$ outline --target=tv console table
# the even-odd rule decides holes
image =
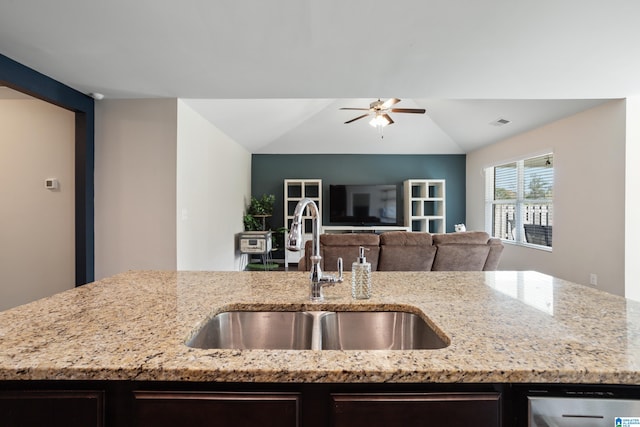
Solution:
[[[388,231],[411,231],[410,227],[402,226],[324,226],[320,229],[322,233],[362,233],[366,232],[371,233],[380,233]]]

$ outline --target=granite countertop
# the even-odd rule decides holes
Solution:
[[[373,297],[369,300],[351,300],[349,273],[345,273],[345,283],[325,289],[326,302],[318,304],[308,302],[308,274],[303,272],[167,272],[145,271],[125,273],[0,313],[0,380],[112,380],[259,382],[330,382],[451,383],[526,382],[640,384],[640,303],[534,272],[373,272]],[[408,310],[429,319],[451,342],[447,348],[435,350],[318,351],[314,350],[210,350],[189,348],[183,343],[204,321],[219,312],[233,309],[324,310]]]

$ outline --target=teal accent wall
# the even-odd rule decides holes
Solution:
[[[466,205],[466,155],[310,155],[288,155],[254,154],[252,158],[251,190],[253,197],[259,197],[265,194],[274,194],[276,198],[273,216],[270,220],[271,228],[283,227],[284,179],[322,179],[323,189],[323,225],[334,225],[329,222],[329,184],[400,184],[407,179],[446,179],[446,232],[454,232],[454,224],[465,223]],[[398,209],[398,218],[403,221],[403,203],[401,199]]]

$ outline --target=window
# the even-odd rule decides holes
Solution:
[[[486,185],[486,226],[492,236],[519,244],[552,247],[553,203],[553,186],[554,182],[553,163],[553,153],[491,167],[485,169]]]

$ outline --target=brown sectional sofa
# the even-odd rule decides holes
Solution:
[[[349,271],[357,256],[359,247],[363,246],[369,249],[366,253],[367,261],[371,262],[373,271],[485,271],[496,270],[504,247],[499,239],[491,238],[487,233],[478,231],[442,234],[435,234],[399,231],[390,231],[379,235],[370,233],[326,234],[320,235],[321,268],[325,271],[336,271],[338,257],[342,257],[345,271]],[[309,270],[312,241],[307,241],[305,247],[305,255],[299,262],[298,270]]]

